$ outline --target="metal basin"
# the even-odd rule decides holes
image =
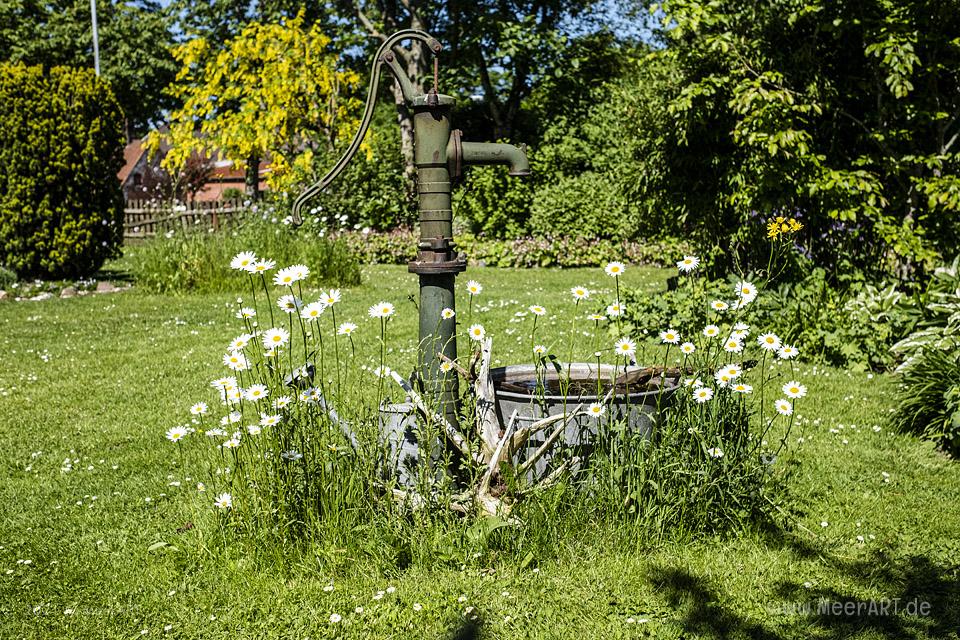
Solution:
[[[643,371],[644,367],[618,367],[585,363],[569,364],[569,376],[576,390],[563,396],[548,389],[557,386],[559,375],[552,366],[541,370],[541,378],[548,390],[533,393],[538,371],[534,365],[514,365],[491,370],[496,396],[498,417],[504,427],[516,411],[516,427],[520,429],[548,416],[571,412],[581,403],[585,410],[591,403],[602,402],[612,380],[626,373],[637,374]],[[659,384],[639,383],[636,391],[625,389],[605,403],[605,414],[599,417],[581,415],[569,420],[554,449],[537,461],[527,473],[526,479],[531,482],[544,478],[565,460],[580,459],[570,467],[575,472],[584,467],[593,451],[597,434],[602,429],[617,425],[632,433],[649,436],[656,422],[658,412],[670,401],[678,386],[678,378],[658,378]],[[555,427],[550,426],[533,436],[523,448],[513,453],[514,464],[522,464],[543,444]],[[599,375],[600,382],[607,383],[600,396],[584,389],[594,388]],[[568,365],[561,365],[563,376],[567,375]],[[517,386],[530,388],[518,392]]]

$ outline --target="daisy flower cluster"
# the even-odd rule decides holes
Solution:
[[[227,344],[219,362],[226,374],[211,381],[208,396],[189,405],[189,423],[168,428],[165,439],[206,464],[209,476],[199,486],[218,488],[210,493],[216,511],[229,514],[241,504],[253,486],[278,487],[279,509],[293,509],[311,499],[316,501],[317,484],[297,480],[337,462],[340,450],[353,444],[350,431],[331,407],[358,383],[363,367],[347,366],[355,357],[354,337],[360,325],[336,318],[344,294],[337,288],[324,289],[308,299],[304,287],[311,270],[301,263],[277,269],[276,261],[243,251],[230,261],[230,268],[250,275],[250,307],[238,298],[233,315],[241,328]],[[384,338],[387,322],[396,312],[392,303],[381,302],[369,308],[369,317],[378,324]],[[379,375],[390,370],[382,361],[387,349],[382,347]],[[259,324],[266,315],[271,323],[265,327]]]

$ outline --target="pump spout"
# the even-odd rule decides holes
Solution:
[[[518,177],[529,176],[531,172],[525,145],[517,146],[501,143],[480,143],[462,142],[462,162],[466,165],[479,165],[502,164],[510,165],[509,175]]]

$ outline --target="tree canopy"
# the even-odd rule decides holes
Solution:
[[[193,38],[174,49],[174,55],[181,67],[170,90],[180,105],[169,114],[169,130],[153,132],[147,139],[147,147],[155,152],[165,142],[171,146],[162,164],[177,173],[194,154],[222,157],[248,167],[248,185],[256,189],[256,170],[261,159],[270,159],[269,183],[279,191],[311,176],[313,153],[332,148],[339,137],[349,137],[358,126],[359,100],[353,96],[360,80],[356,73],[338,68],[338,56],[329,50],[331,40],[316,25],[307,27],[302,14],[280,23],[250,23],[220,47],[214,47],[204,37]]]
[[[176,67],[169,48],[173,41],[171,14],[154,0],[137,0],[133,2],[98,2],[99,45],[102,77],[108,82],[123,111],[126,136],[130,139],[144,133],[153,125],[159,124],[164,110],[173,105],[163,90],[173,79]],[[33,65],[93,68],[93,43],[89,0],[0,0],[0,59]]]
[[[662,114],[669,125],[646,150],[660,162],[647,194],[688,225],[707,232],[703,240],[714,241],[753,216],[785,211],[809,221],[809,250],[831,260],[847,251],[866,260],[894,255],[903,263],[920,265],[939,254],[956,252],[960,203],[960,3],[922,0],[876,0],[852,2],[773,0],[747,3],[670,0],[662,4],[665,47],[655,55],[671,65],[672,75],[663,86]]]

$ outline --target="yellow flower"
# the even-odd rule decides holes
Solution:
[[[787,218],[779,216],[767,223],[767,237],[770,239],[777,239],[782,236],[797,232],[803,228],[803,225],[794,218]]]

